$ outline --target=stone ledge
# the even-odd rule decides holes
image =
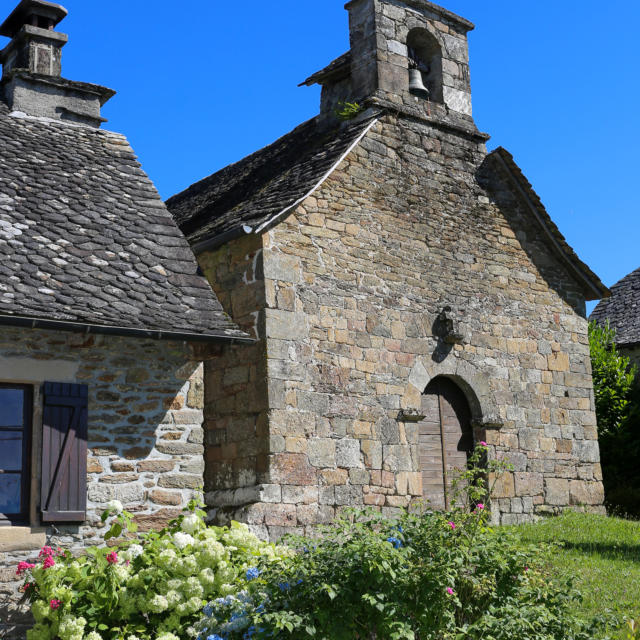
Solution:
[[[0,527],[0,552],[23,551],[39,550],[46,544],[46,529],[41,527],[32,527],[8,526],[6,527]]]

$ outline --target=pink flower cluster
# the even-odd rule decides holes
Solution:
[[[115,551],[108,554],[107,553],[106,559],[109,564],[117,564],[118,560],[118,557],[116,552]]]
[[[43,564],[43,568],[46,569],[53,567],[55,564],[55,562],[52,556],[47,556],[44,561]]]
[[[62,603],[61,601],[56,599],[52,599],[50,602],[50,608],[53,610],[55,610],[59,608]]]
[[[449,595],[454,595],[454,591],[453,588],[449,587],[448,586],[447,590],[446,590]]]
[[[35,564],[30,563],[22,561],[20,563],[19,561],[17,568],[16,575],[20,576],[28,570],[34,569],[35,565]]]
[[[451,528],[453,530],[455,530],[456,529],[456,525],[453,521],[449,521],[448,524]]]

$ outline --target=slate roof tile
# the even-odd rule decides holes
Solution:
[[[247,338],[227,316],[204,277],[197,273],[197,264],[191,250],[123,135],[67,123],[11,115],[5,103],[0,104],[0,318],[6,324],[25,318],[75,323],[157,334],[175,334],[196,339]]]
[[[640,345],[640,267],[611,287],[611,297],[601,300],[591,314],[590,319],[594,319],[600,324],[605,324],[608,319],[610,326],[616,330],[616,344],[624,346]]]

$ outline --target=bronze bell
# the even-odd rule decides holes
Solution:
[[[424,85],[422,73],[420,69],[409,69],[409,89],[411,93],[417,96],[427,99],[430,97],[430,93],[427,87]]]

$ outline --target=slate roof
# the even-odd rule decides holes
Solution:
[[[608,319],[611,327],[616,329],[616,343],[621,346],[631,346],[640,344],[640,267],[611,287],[611,296],[601,301],[591,314],[590,319],[595,319],[598,323],[604,324]]]
[[[328,66],[312,75],[297,86],[311,86],[317,83],[323,85],[329,81],[334,82],[343,78],[349,77],[351,73],[352,55],[350,50],[331,62]]]
[[[123,135],[87,127],[10,114],[7,105],[0,103],[0,323],[55,328],[91,328],[97,332],[182,339],[247,338],[226,315],[205,278],[197,273],[197,264],[191,250]]]
[[[549,242],[556,250],[582,284],[586,300],[595,300],[609,295],[609,289],[603,284],[598,276],[580,259],[551,218],[538,195],[535,191],[510,153],[502,147],[498,147],[488,155],[490,159],[498,160],[507,170],[521,194],[530,206],[533,212],[546,235]]]
[[[169,199],[166,204],[192,245],[197,249],[199,243],[219,240],[220,244],[234,235],[263,229],[273,223],[316,188],[331,170],[375,122],[375,117],[346,122],[329,129],[316,118],[306,122],[272,144],[234,164],[230,165]]]

